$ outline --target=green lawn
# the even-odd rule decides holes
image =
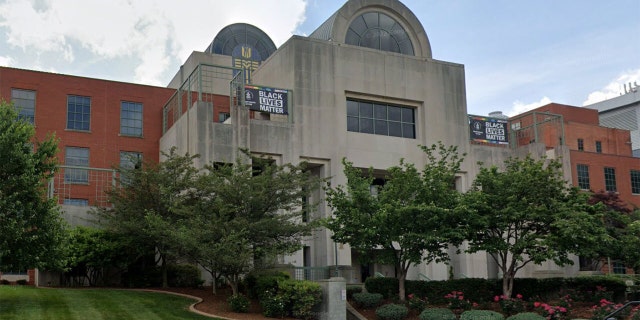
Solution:
[[[73,289],[37,288],[22,286],[16,286],[0,285],[0,319],[45,319],[50,320],[65,319],[212,319],[188,312],[188,306],[195,301],[181,296],[157,293],[107,289]]]

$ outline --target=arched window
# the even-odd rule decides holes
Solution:
[[[378,12],[369,12],[361,15],[352,22],[347,32],[346,36],[345,43],[365,47],[386,51],[400,53],[408,55],[414,55],[413,45],[405,29],[395,20],[386,14]]]

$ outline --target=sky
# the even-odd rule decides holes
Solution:
[[[459,63],[465,66],[467,105],[468,114],[485,115],[493,111],[501,111],[511,116],[551,102],[579,106],[587,105],[617,96],[625,92],[623,85],[636,81],[640,86],[640,0],[521,0],[406,0],[402,1],[420,20],[430,41],[434,59]],[[151,85],[166,86],[192,51],[203,51],[223,27],[238,22],[250,23],[266,32],[278,47],[293,35],[307,36],[344,4],[345,0],[193,0],[183,1],[149,0],[0,0],[0,65],[5,66]]]

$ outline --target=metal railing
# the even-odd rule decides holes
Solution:
[[[638,305],[640,305],[640,301],[632,301],[628,302],[621,307],[617,309],[611,313],[607,315],[602,319],[605,320],[616,320],[617,318],[613,317],[616,315],[620,313],[627,308],[631,306]]]
[[[334,266],[327,266],[323,267],[291,267],[294,279],[299,280],[319,281],[328,279],[332,277],[341,277],[345,279],[348,283],[352,282],[353,277],[354,273],[354,268],[345,266],[338,266],[337,268]]]

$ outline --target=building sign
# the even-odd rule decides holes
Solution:
[[[508,121],[504,119],[493,118],[478,116],[469,116],[470,134],[471,141],[499,144],[508,144]]]
[[[245,76],[245,83],[251,83],[252,74],[259,66],[262,60],[258,50],[249,45],[243,44],[235,47],[232,52],[233,66],[240,69],[244,70]]]
[[[249,109],[262,112],[278,114],[288,114],[288,90],[256,86],[251,86],[247,85],[245,88],[245,104]]]

